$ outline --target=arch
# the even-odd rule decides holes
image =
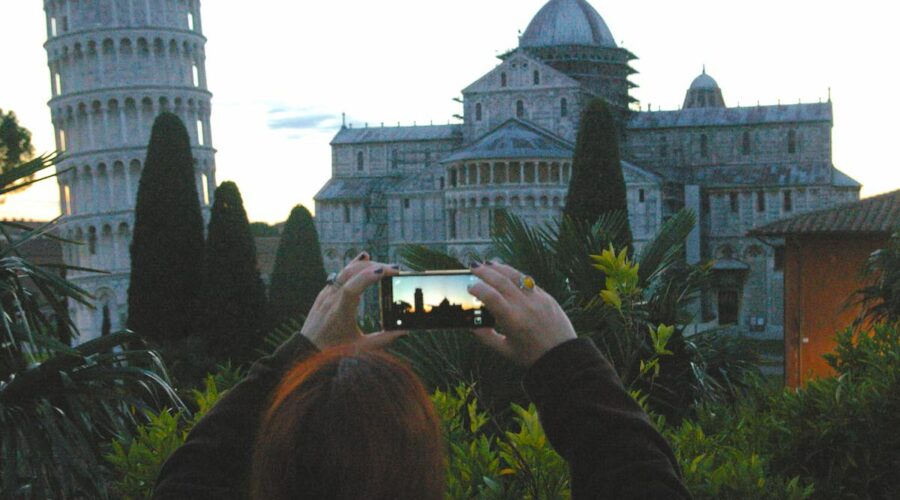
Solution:
[[[95,226],[90,226],[88,230],[87,238],[88,250],[90,255],[97,255],[98,237],[97,230]]]
[[[520,119],[526,118],[525,117],[525,108],[524,101],[520,99],[516,101],[516,117]]]
[[[520,207],[521,205],[521,200],[518,196],[514,196],[510,199],[509,206],[512,207]]]
[[[153,50],[155,55],[162,58],[165,54],[165,42],[160,38],[158,37],[153,40]]]
[[[171,39],[169,43],[169,55],[174,58],[177,58],[179,55],[179,46],[178,42],[174,39]]]
[[[550,182],[553,183],[557,183],[557,184],[561,182],[561,177],[560,164],[556,163],[551,164],[550,177]]]
[[[112,38],[105,38],[102,43],[102,53],[105,55],[112,55],[115,51],[115,44]]]
[[[566,98],[562,98],[560,101],[560,116],[563,117],[567,117],[568,115],[568,102]]]
[[[127,201],[131,204],[134,203],[142,172],[142,165],[139,159],[132,159],[129,163],[128,176],[130,184],[130,192],[131,199]]]
[[[561,198],[554,196],[552,199],[552,207],[556,208],[560,206],[561,204]]]
[[[167,97],[163,96],[161,96],[158,101],[159,103],[159,109],[161,113],[169,111],[169,101]]]
[[[501,72],[500,79],[501,83],[501,87],[507,87],[508,81],[507,75],[505,72]]]
[[[132,41],[128,38],[122,38],[119,45],[120,49],[120,54],[125,55],[131,55],[133,51],[132,48]]]
[[[357,153],[356,162],[357,166],[356,164],[357,171],[363,171],[365,166],[365,161],[364,152],[362,151],[358,151]]]
[[[539,70],[534,70],[533,73],[533,84],[536,85],[540,85],[541,81],[540,74]]]
[[[94,40],[89,40],[87,46],[87,52],[89,56],[94,57],[98,55],[98,45],[96,41]]]
[[[139,55],[145,56],[149,55],[150,51],[149,47],[149,43],[147,39],[143,37],[139,37],[137,40],[137,51]]]
[[[498,163],[494,165],[494,169],[493,182],[496,184],[503,184],[507,183],[507,167],[505,163]]]
[[[476,121],[482,121],[482,104],[480,103],[476,103],[475,108],[475,117]]]
[[[549,200],[548,196],[545,195],[540,197],[540,204],[541,208],[548,208],[549,206]]]
[[[525,199],[525,207],[528,208],[532,208],[536,207],[535,198],[533,195],[527,195]]]
[[[127,222],[122,222],[118,225],[117,232],[116,244],[119,248],[117,255],[117,266],[121,269],[126,269],[130,268],[130,257],[131,231],[130,227]]]
[[[485,196],[481,198],[479,207],[490,207],[491,203],[489,198]]]

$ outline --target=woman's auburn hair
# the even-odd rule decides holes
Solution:
[[[272,402],[262,418],[255,445],[250,480],[250,498],[272,500],[305,498],[314,499],[439,499],[445,496],[445,446],[439,421],[425,388],[410,368],[389,355],[374,351],[357,352],[345,347],[323,351],[296,365],[286,373],[273,395]]]

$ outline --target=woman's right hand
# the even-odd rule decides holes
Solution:
[[[498,331],[485,327],[474,331],[477,338],[485,344],[521,366],[529,367],[554,347],[577,337],[569,319],[557,301],[538,286],[530,290],[520,288],[519,283],[523,273],[509,266],[495,262],[472,265],[472,273],[482,280],[468,288],[469,292],[484,304],[496,320]]]

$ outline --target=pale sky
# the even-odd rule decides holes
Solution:
[[[403,301],[415,307],[415,290],[421,288],[423,292],[423,302],[426,312],[430,311],[433,306],[437,306],[446,298],[451,305],[462,305],[464,309],[473,309],[481,307],[481,302],[469,293],[467,287],[479,280],[474,275],[453,275],[451,276],[416,276],[394,277],[392,284],[393,298],[394,302]]]
[[[355,125],[447,123],[462,107],[451,99],[499,62],[494,56],[517,45],[517,32],[524,29],[546,0],[423,0],[235,1],[207,0],[202,6],[209,86],[214,95],[212,125],[219,181],[232,180],[239,184],[251,219],[273,222],[285,219],[293,205],[302,203],[313,209],[312,198],[330,176],[330,143],[344,111]],[[900,72],[895,65],[900,41],[895,4],[883,1],[763,0],[740,2],[716,0],[591,0],[608,24],[615,38],[637,55],[634,96],[655,108],[678,109],[691,80],[699,74],[703,63],[722,88],[728,105],[812,102],[827,98],[830,87],[834,103],[834,165],[864,184],[864,197],[900,188],[900,164],[894,148],[900,128]],[[16,111],[21,123],[32,131],[38,152],[54,147],[47,103],[50,93],[42,2],[35,0],[0,0],[0,47],[5,47],[0,73],[0,109]],[[56,182],[47,182],[0,204],[0,217],[50,218],[58,213]]]

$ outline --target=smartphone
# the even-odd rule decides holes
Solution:
[[[380,288],[382,328],[386,330],[423,330],[446,329],[466,329],[495,326],[494,319],[479,300],[468,292],[468,287],[480,280],[465,269],[458,271],[436,271],[417,273],[404,273],[382,279]]]

